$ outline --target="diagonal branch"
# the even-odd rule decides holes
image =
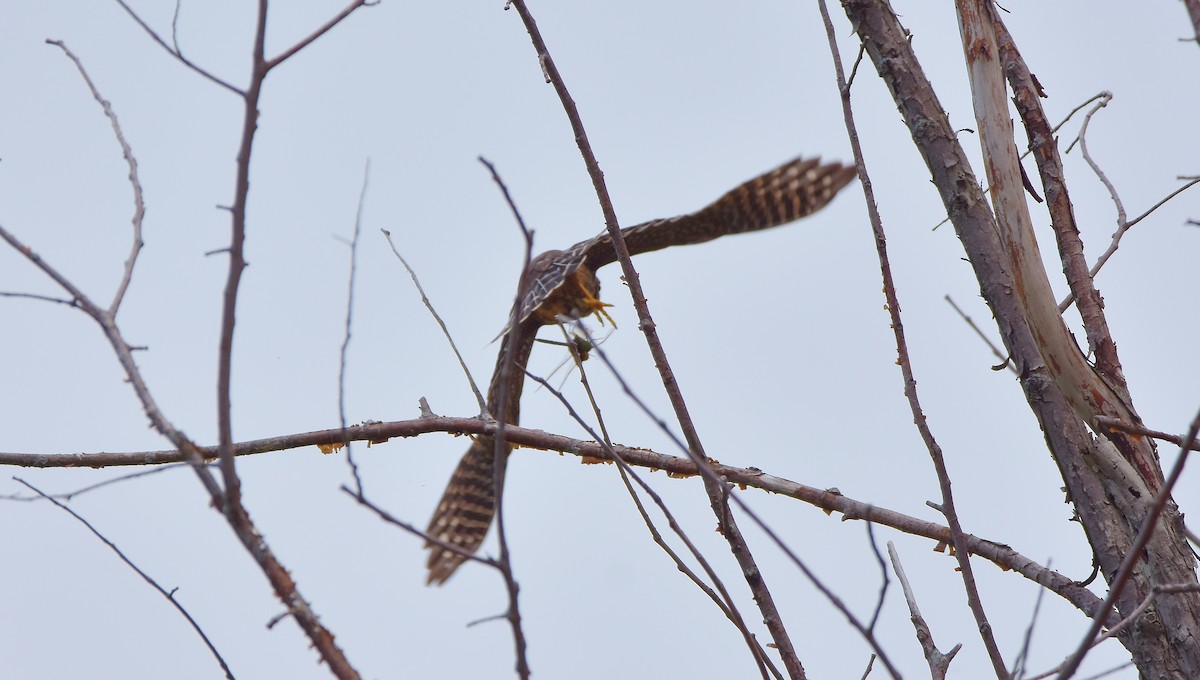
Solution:
[[[68,514],[81,523],[110,549],[143,580],[161,594],[179,612],[198,635],[214,657],[229,680],[235,680],[231,670],[212,642],[199,624],[174,596],[175,589],[168,591],[152,577],[140,568],[115,544],[101,533],[86,519],[58,500],[46,494],[20,477],[14,477],[15,480]]]
[[[615,251],[638,314],[640,328],[644,334],[664,386],[688,444],[688,453],[703,469],[707,457],[674,375],[650,313],[638,274],[631,261],[599,164],[591,147],[578,110],[524,0],[511,0],[510,5],[516,9],[529,34],[543,71],[558,95],[569,120],[586,167],[595,189]],[[726,539],[763,614],[766,624],[791,678],[802,678],[806,676],[770,591],[727,505],[726,488],[709,473],[701,476],[712,507],[721,528],[720,532]]]
[[[264,65],[267,71],[276,67],[303,49],[340,23],[352,13],[361,7],[378,5],[381,0],[353,0],[350,4],[308,36],[299,41],[279,55],[266,61]]]
[[[243,97],[247,94],[239,88],[220,78],[189,60],[177,48],[170,45],[160,36],[123,0],[116,0],[117,4],[144,30],[151,39],[186,67],[199,75],[233,93]]]

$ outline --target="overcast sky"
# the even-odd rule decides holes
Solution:
[[[238,440],[336,427],[339,352],[346,310],[349,248],[365,164],[370,161],[346,390],[349,421],[415,419],[422,396],[438,414],[472,416],[479,411],[452,354],[378,230],[390,230],[453,333],[477,381],[488,381],[524,254],[521,236],[478,156],[494,161],[542,249],[565,247],[601,231],[604,223],[568,124],[516,13],[495,2],[416,3],[387,0],[352,17],[272,73],[263,92],[252,166],[245,273],[238,306],[232,424]],[[227,258],[205,254],[226,246],[242,102],[174,61],[112,1],[6,2],[0,21],[0,222],[98,301],[112,298],[129,248],[132,202],[126,167],[107,121],[69,60],[45,39],[64,40],[111,103],[136,156],[147,207],[143,253],[118,320],[165,415],[196,441],[215,444],[217,334]],[[637,262],[656,322],[709,455],[936,522],[937,480],[907,410],[861,189],[855,183],[819,215],[782,229],[644,256]],[[742,181],[800,154],[851,161],[827,43],[815,2],[611,1],[530,5],[580,109],[623,225],[695,210]],[[1017,382],[943,300],[948,295],[997,340],[974,277],[945,213],[889,95],[868,62],[859,71],[852,98],[885,225],[923,406],[948,460],[965,529],[1083,580],[1093,560]],[[537,678],[750,677],[754,667],[736,631],[652,543],[611,466],[580,466],[576,457],[522,450],[510,460],[506,510],[532,666]],[[508,677],[513,664],[510,631],[502,621],[466,625],[503,612],[505,592],[495,572],[470,564],[442,588],[425,588],[421,541],[378,521],[337,490],[351,478],[343,457],[306,448],[238,460],[248,511],[363,677]],[[1049,97],[1044,103],[1053,121],[1104,89],[1115,97],[1091,122],[1088,144],[1133,217],[1199,172],[1200,55],[1179,2],[1008,1],[1004,18]],[[0,653],[6,678],[220,677],[218,666],[178,613],[70,516],[44,503],[0,503]],[[296,625],[265,626],[282,606],[188,469],[175,469],[82,494],[70,504],[188,607],[240,678],[327,678]],[[0,298],[0,451],[59,453],[161,449],[169,444],[152,431],[101,332],[82,314],[58,304]],[[1200,194],[1185,193],[1133,229],[1097,279],[1138,410],[1150,427],[1181,432],[1200,405],[1196,297]],[[743,495],[859,617],[870,618],[881,580],[864,527],[795,501],[750,490]],[[757,531],[746,529],[811,677],[860,677],[870,648]],[[369,497],[398,517],[424,526],[467,440],[438,434],[355,449]],[[964,643],[951,677],[991,674],[952,561],[927,541],[877,528],[876,541],[895,541],[940,648]],[[177,40],[192,61],[237,86],[247,83],[252,2],[183,2]],[[956,129],[975,128],[952,3],[894,3]],[[604,345],[623,375],[659,414],[671,413],[616,266],[600,277],[619,329]],[[646,473],[737,595],[748,621],[760,619],[715,524],[700,482]],[[983,601],[1010,664],[1027,630],[1038,586],[977,560]],[[1064,161],[1090,262],[1107,247],[1117,219],[1112,200],[1075,150]],[[614,441],[680,453],[626,398],[597,361],[587,366]],[[1047,593],[1033,636],[1031,669],[1051,668],[1078,643],[1089,621],[1069,604]],[[342,0],[272,5],[266,51],[276,55],[338,12]],[[897,588],[881,611],[880,640],[908,678],[928,673]],[[10,474],[60,494],[131,471],[5,469],[0,494],[26,493]],[[8,247],[0,249],[0,291],[63,295]],[[527,389],[523,425],[585,438],[550,394]],[[173,1],[132,2],[154,30],[170,35]],[[1032,210],[1056,291],[1065,291],[1043,208]],[[1090,656],[1084,672],[1105,670],[1129,658],[1114,641]],[[1183,511],[1196,513],[1200,475],[1189,470],[1175,495]],[[832,8],[844,59],[853,62],[858,46],[836,2]],[[537,346],[530,369],[548,373],[564,357],[558,348]],[[1079,131],[1079,116],[1061,130],[1063,149]],[[962,132],[968,154],[979,157],[975,134]]]

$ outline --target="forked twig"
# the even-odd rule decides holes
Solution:
[[[933,680],[944,680],[948,671],[949,665],[962,647],[961,643],[956,643],[946,654],[939,651],[934,643],[932,631],[921,613],[913,591],[899,558],[898,551],[890,540],[886,545],[892,567],[901,585],[910,614],[910,619],[916,631],[916,636],[921,646],[930,669]]]
[[[123,0],[116,0],[117,4],[143,29],[152,40],[182,64],[189,69],[213,83],[233,93],[244,97],[247,93],[189,60],[178,50],[177,41],[175,41],[175,48],[171,46],[160,36]],[[173,20],[173,33],[175,25]],[[178,15],[176,10],[176,21]]]

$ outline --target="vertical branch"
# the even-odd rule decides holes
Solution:
[[[978,630],[998,678],[1008,680],[1007,669],[987,618],[974,576],[965,536],[956,512],[951,483],[943,452],[933,434],[920,402],[907,344],[898,296],[888,256],[886,237],[863,156],[851,105],[849,86],[846,82],[834,31],[824,0],[819,0],[833,59],[847,130],[864,193],[880,266],[884,292],[902,375],[905,393],[915,425],[928,451],[938,479],[942,500],[937,509],[946,517],[956,558],[958,562],[970,610],[975,618]]]
[[[488,397],[488,405],[498,422],[492,445],[493,500],[499,548],[497,566],[505,581],[509,604],[506,614],[513,636],[517,675],[521,678],[527,680],[532,672],[528,663],[527,648],[519,606],[519,588],[513,572],[504,519],[503,498],[507,459],[512,447],[506,442],[506,428],[509,423],[519,423],[520,403],[525,377],[525,370],[540,323],[533,319],[522,320],[518,318],[522,300],[526,297],[531,279],[528,275],[532,259],[533,233],[526,225],[505,184],[491,162],[480,156],[480,161],[488,170],[501,191],[524,239],[524,260],[514,302],[506,328]]]
[[[347,430],[345,399],[345,381],[348,351],[352,335],[352,325],[359,239],[361,232],[363,210],[369,181],[370,163],[369,159],[365,162],[363,178],[356,213],[353,235],[350,245],[350,265],[347,290],[347,302],[343,341],[339,352],[338,399],[339,423],[345,439],[346,460],[355,482],[355,489],[358,496],[364,495],[363,485],[358,466],[354,461],[351,442]]]
[[[264,58],[267,0],[258,0],[258,11],[251,57],[251,71],[248,87],[243,95],[243,120],[241,140],[237,155],[234,200],[231,209],[231,235],[228,249],[229,267],[224,293],[219,341],[217,388],[218,445],[220,463],[226,494],[224,511],[233,520],[234,509],[240,507],[240,481],[237,476],[232,448],[231,366],[236,304],[241,277],[245,268],[244,247],[251,153],[257,127],[258,103],[266,73]]]

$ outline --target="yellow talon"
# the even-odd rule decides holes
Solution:
[[[615,330],[617,325],[605,308],[613,306],[612,304],[602,302],[585,289],[581,287],[582,297],[582,302],[585,308],[597,317],[598,321],[603,325],[606,318]]]

